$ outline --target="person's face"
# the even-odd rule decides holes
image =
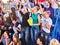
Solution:
[[[34,14],[35,13],[37,12],[37,8],[35,6],[33,9]]]
[[[12,22],[15,26],[16,22],[14,19]]]
[[[40,45],[42,45],[42,43],[38,37],[37,42],[37,44]]]
[[[46,14],[44,15],[46,19],[49,18],[49,14],[48,13],[44,13]]]
[[[8,38],[8,35],[5,31],[4,34],[4,38]]]
[[[16,42],[16,38],[17,37],[13,36],[13,41]]]

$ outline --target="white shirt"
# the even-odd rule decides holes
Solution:
[[[17,35],[18,31],[17,31],[15,26],[13,26],[13,30],[15,34],[16,33]],[[21,25],[20,24],[16,27],[21,28]]]
[[[52,25],[52,21],[51,18],[47,19],[43,17],[42,17],[41,21],[47,23],[48,25]],[[45,25],[42,26],[43,31],[47,32],[45,33],[50,33],[50,30],[48,28],[47,29]]]

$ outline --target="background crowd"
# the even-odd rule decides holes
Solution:
[[[0,0],[0,45],[60,45],[59,43],[60,41],[60,15],[59,17],[60,13],[60,0],[8,0],[5,2],[4,0]]]

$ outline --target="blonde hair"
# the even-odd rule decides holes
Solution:
[[[16,38],[17,42],[18,43],[20,44],[18,45],[21,45],[21,42],[18,35],[16,34],[12,35]]]
[[[50,45],[59,45],[59,43],[57,39],[53,39],[50,41]]]

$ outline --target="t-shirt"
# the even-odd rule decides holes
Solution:
[[[14,25],[13,28],[14,33],[18,34],[17,33],[19,32],[15,29],[18,28],[16,27],[21,28],[21,24],[18,24],[17,26],[17,23],[15,27]]]
[[[38,24],[38,14],[32,14],[33,24]]]
[[[20,11],[22,18],[22,25],[20,26],[25,27],[29,27],[29,25],[27,21],[29,18],[29,12],[28,12],[25,14],[24,15],[22,11]]]
[[[41,21],[47,23],[48,25],[52,25],[52,21],[51,18],[47,19],[43,17],[42,17]],[[45,27],[47,26],[43,25],[42,28],[42,30],[46,32],[46,33],[50,33],[50,30]]]

